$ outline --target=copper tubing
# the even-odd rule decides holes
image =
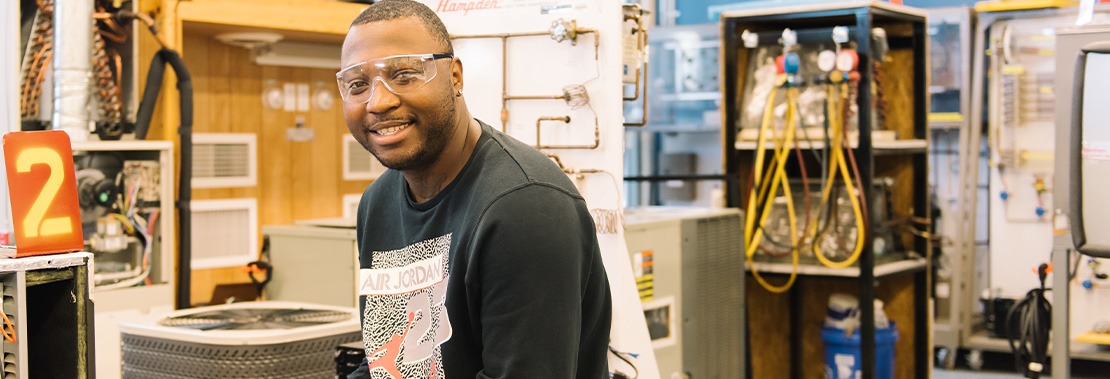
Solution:
[[[141,12],[132,13],[127,11],[121,11],[121,15],[126,16],[132,16],[142,21],[148,28],[159,44],[164,49],[169,49],[170,45],[158,30],[153,19],[148,15]]]
[[[541,36],[550,36],[551,32],[522,32],[520,33],[482,34],[472,35],[452,35],[451,39],[486,39],[497,38],[501,39],[502,47],[502,107],[500,116],[502,125],[501,130],[503,133],[507,133],[507,125],[509,117],[509,112],[507,106],[508,100],[555,100],[565,98],[561,95],[543,96],[519,96],[515,95],[511,96],[507,93],[507,81],[508,77],[507,64],[507,38],[518,37]],[[578,35],[583,34],[594,34],[595,60],[599,60],[599,52],[600,36],[598,31],[594,29],[579,28],[575,27],[571,32],[571,41],[572,45],[576,44]]]
[[[28,42],[30,50],[35,51],[29,62],[25,62],[26,73],[22,79],[22,92],[20,97],[21,117],[25,119],[39,117],[39,101],[42,91],[42,84],[47,73],[46,69],[53,57],[53,22],[54,4],[53,0],[37,0],[39,14],[36,19],[36,23],[33,29],[33,35]]]
[[[533,146],[539,149],[597,149],[600,145],[600,132],[598,119],[595,116],[594,144],[590,145],[541,145],[541,125],[543,121],[562,121],[569,124],[571,120],[569,116],[540,116],[536,122],[536,144]]]
[[[639,36],[637,42],[637,51],[643,53],[647,42],[647,30],[643,28],[642,20],[642,16],[638,15],[624,15],[624,21],[635,20],[637,25],[633,33],[638,33]],[[639,98],[641,82],[641,68],[645,74],[646,72],[647,57],[644,55],[642,63],[636,70],[636,78],[634,96],[632,97],[624,97],[623,101],[634,101]]]
[[[529,96],[514,95],[510,96],[505,96],[505,99],[510,100],[562,100],[566,97],[562,95],[543,95]]]
[[[122,118],[122,102],[118,76],[122,69],[118,53],[111,52],[114,57],[110,57],[100,33],[93,32],[93,55],[94,77],[96,84],[96,95],[100,107],[98,115],[102,121],[120,122]],[[116,72],[113,73],[111,65],[114,59]]]
[[[649,108],[647,99],[648,93],[648,87],[645,82],[645,85],[641,87],[643,92],[640,100],[642,101],[643,115],[642,120],[638,122],[624,122],[623,126],[641,127],[647,124],[648,116],[648,112]],[[647,71],[648,63],[645,61],[643,65],[645,74]]]

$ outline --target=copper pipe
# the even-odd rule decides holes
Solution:
[[[533,146],[538,149],[542,149],[541,138],[541,130],[540,126],[543,121],[562,121],[569,124],[571,120],[570,116],[542,116],[537,119],[536,124],[536,142]]]
[[[569,116],[540,116],[536,122],[536,145],[533,146],[539,149],[597,149],[600,145],[600,131],[598,119],[595,116],[595,122],[594,141],[593,145],[541,145],[541,125],[543,121],[562,121],[569,124],[571,120]]]
[[[634,33],[638,33],[637,46],[637,51],[641,53],[645,52],[645,47],[647,43],[647,37],[646,39],[647,30],[643,28],[642,21],[642,17],[639,15],[624,15],[624,21],[635,20],[637,25]],[[643,55],[641,65],[636,70],[636,78],[634,96],[632,97],[623,97],[623,101],[634,101],[639,98],[641,82],[641,69],[643,68],[646,74],[646,69],[647,57]]]
[[[507,42],[508,38],[552,35],[550,32],[522,32],[516,33],[479,34],[473,35],[451,35],[450,39],[489,39],[496,38],[501,39],[502,47],[502,98],[501,102],[502,106],[500,117],[502,125],[501,130],[503,133],[507,133],[507,125],[509,117],[509,111],[507,105],[509,100],[540,100],[563,99],[563,96],[512,96],[508,95],[507,90],[508,71],[507,70]],[[594,29],[579,28],[575,27],[570,31],[571,41],[572,45],[576,45],[578,34],[594,34],[595,60],[599,60],[599,50],[600,36],[598,31]],[[572,24],[576,26],[576,21],[572,20]]]
[[[127,13],[141,20],[146,25],[153,35],[159,44],[163,49],[169,49],[170,45],[164,38],[157,28],[153,19],[148,15],[141,12],[132,13],[128,12]]]
[[[648,103],[647,99],[648,91],[648,87],[645,82],[645,85],[641,87],[643,91],[641,99],[643,110],[643,116],[641,122],[624,122],[623,126],[641,127],[647,124],[648,118]],[[645,74],[647,71],[647,62],[645,61],[643,65]]]
[[[550,32],[523,32],[519,33],[503,33],[487,34],[465,35],[451,35],[450,39],[482,39],[499,38],[504,39],[513,37],[534,36],[541,36],[550,35]]]
[[[566,97],[563,95],[539,95],[529,96],[514,95],[510,96],[505,96],[505,100],[564,100]]]
[[[38,116],[39,110],[39,100],[42,90],[42,84],[46,75],[46,69],[53,56],[53,22],[54,4],[52,0],[37,0],[38,14],[35,21],[33,38],[29,42],[29,48],[36,51],[34,55],[28,62],[24,62],[27,69],[22,81],[22,91],[20,101],[22,118],[34,118]]]
[[[97,114],[102,121],[109,121],[118,122],[122,120],[122,105],[119,76],[113,73],[111,66],[112,59],[109,55],[103,39],[99,33],[93,32],[93,55],[94,77],[97,89],[96,94],[100,108]],[[117,71],[121,70],[118,54],[116,56]]]

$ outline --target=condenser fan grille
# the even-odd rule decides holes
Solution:
[[[288,329],[344,321],[352,317],[350,313],[337,311],[313,309],[279,309],[245,308],[243,309],[227,309],[204,312],[163,319],[158,323],[163,326],[185,328],[199,330],[251,330],[274,329]]]
[[[264,301],[220,305],[182,310],[139,324],[123,323],[120,327],[122,347],[122,379],[256,379],[329,379],[334,377],[336,370],[334,354],[338,345],[362,340],[357,309],[293,302]]]

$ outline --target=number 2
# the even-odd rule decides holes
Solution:
[[[72,231],[71,220],[70,216],[43,219],[62,185],[65,175],[61,156],[56,151],[46,148],[30,148],[20,152],[16,160],[17,172],[22,173],[30,172],[31,168],[37,164],[46,164],[49,168],[50,174],[39,195],[36,199],[23,222],[23,226],[25,237],[32,238],[36,237],[70,233]]]

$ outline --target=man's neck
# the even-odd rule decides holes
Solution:
[[[468,161],[481,134],[481,125],[470,116],[468,111],[462,114],[450,141],[433,164],[426,168],[415,170],[407,170],[402,172],[413,200],[418,203],[428,201],[439,193],[453,181]]]

